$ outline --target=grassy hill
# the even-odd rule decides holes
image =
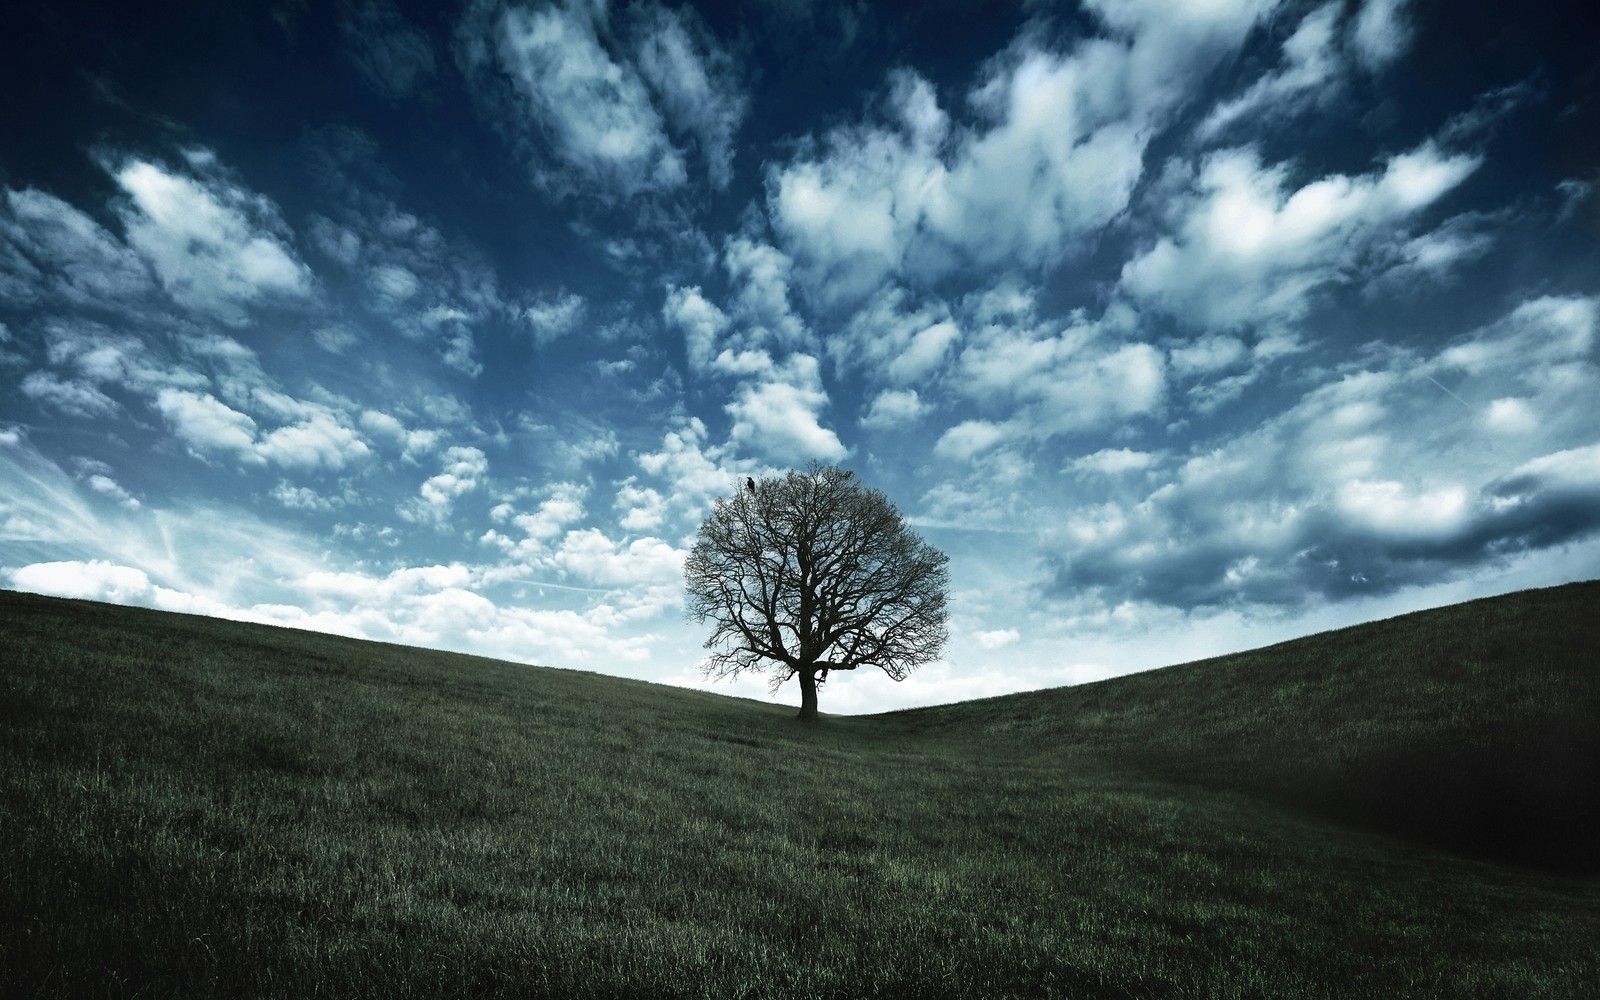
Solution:
[[[1577,997],[1600,995],[1600,583],[1508,595],[1091,685],[799,727],[790,709],[632,681],[208,619],[0,591],[0,996],[606,996]]]

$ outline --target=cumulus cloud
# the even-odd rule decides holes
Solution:
[[[1151,467],[1158,458],[1153,454],[1126,448],[1107,448],[1072,460],[1068,465],[1072,470],[1083,473],[1095,473],[1107,476],[1117,476],[1125,473],[1145,470]]]
[[[998,650],[1014,644],[1020,639],[1020,633],[1014,629],[995,630],[981,631],[974,633],[974,637],[980,647],[986,650]]]
[[[1340,3],[1330,3],[1317,8],[1304,18],[1296,30],[1283,44],[1283,65],[1278,71],[1260,77],[1243,93],[1218,105],[1197,128],[1197,136],[1211,141],[1239,121],[1258,123],[1262,117],[1281,118],[1328,100],[1337,93],[1337,83],[1343,68],[1339,44]]]
[[[944,367],[961,337],[961,331],[949,308],[940,299],[913,304],[910,294],[902,288],[890,287],[882,290],[853,315],[842,331],[828,339],[827,346],[830,357],[841,367],[855,368],[898,386],[920,383]]]
[[[891,430],[913,424],[929,412],[931,408],[914,389],[885,390],[873,398],[871,405],[861,419],[861,427],[873,430]]]
[[[640,454],[637,459],[639,467],[650,476],[660,479],[673,503],[682,505],[689,517],[699,519],[712,497],[728,494],[739,474],[746,471],[744,466],[725,462],[722,454],[709,446],[709,432],[703,421],[691,416],[663,435],[659,450]]]
[[[809,329],[793,309],[790,292],[793,264],[788,256],[771,245],[738,235],[725,244],[722,261],[734,290],[731,311],[735,320],[728,346],[735,351],[761,350],[776,353],[810,346],[811,339]]]
[[[151,272],[140,256],[85,213],[48,193],[31,189],[6,191],[0,203],[0,291],[11,304],[61,303],[73,305],[123,306],[140,301],[155,289]]]
[[[9,571],[11,585],[20,591],[72,598],[103,601],[122,604],[145,604],[157,591],[146,573],[135,568],[117,565],[101,560],[86,561],[61,561],[31,564]]]
[[[770,378],[744,384],[733,401],[724,407],[734,422],[729,433],[730,441],[759,456],[793,464],[803,464],[812,459],[829,462],[844,458],[848,452],[834,432],[820,425],[820,412],[828,405],[828,396],[822,387],[816,358],[796,353],[780,368],[774,368]]]
[[[1313,292],[1372,268],[1371,259],[1392,246],[1418,214],[1459,185],[1480,164],[1476,156],[1448,153],[1429,143],[1395,156],[1376,172],[1358,176],[1333,174],[1292,189],[1287,165],[1264,165],[1255,149],[1222,150],[1205,157],[1191,190],[1173,208],[1176,230],[1130,260],[1122,269],[1121,286],[1135,301],[1201,327],[1224,330],[1292,321],[1305,315]]]
[[[263,300],[306,297],[312,290],[311,274],[286,241],[286,229],[272,201],[234,184],[222,176],[211,153],[201,150],[185,154],[200,175],[188,176],[136,157],[105,165],[129,200],[118,209],[130,245],[150,264],[165,290],[181,304],[227,322],[243,322],[245,305]]]
[[[1155,412],[1164,400],[1166,382],[1165,359],[1152,345],[1127,340],[1125,325],[1133,320],[1132,314],[1118,309],[1093,322],[1079,315],[1059,329],[1037,322],[987,324],[973,333],[957,364],[959,390],[985,408],[1009,414],[1004,422],[971,421],[951,430],[941,442],[943,453],[965,458],[1008,438],[1043,440],[1059,435],[1099,429]]]
[[[405,519],[442,526],[448,521],[457,499],[479,488],[488,471],[487,457],[479,448],[468,446],[453,446],[446,449],[441,457],[441,471],[425,480],[419,489],[418,497],[402,505],[398,511]]]
[[[524,109],[556,156],[590,185],[625,196],[682,185],[687,178],[683,158],[669,138],[663,118],[655,108],[643,79],[630,64],[614,60],[600,40],[599,11],[578,2],[559,7],[524,8],[511,5],[499,14],[494,27],[494,46],[500,67],[510,78]]]
[[[1383,69],[1396,60],[1409,46],[1414,31],[1405,11],[1410,0],[1366,0],[1356,16],[1351,35],[1351,46],[1361,63],[1369,70]]]
[[[586,306],[585,300],[579,295],[570,293],[541,299],[523,310],[523,317],[533,330],[535,343],[543,348],[573,330],[584,313]]]
[[[729,320],[722,310],[704,296],[699,286],[680,288],[669,284],[662,312],[663,319],[683,333],[687,360],[690,370],[698,372],[706,370],[718,352],[718,339],[729,326]]]
[[[1232,604],[1301,605],[1309,601],[1389,593],[1533,550],[1560,545],[1600,530],[1600,446],[1592,420],[1571,414],[1578,399],[1600,391],[1600,368],[1593,363],[1596,300],[1545,298],[1524,303],[1501,320],[1466,335],[1428,359],[1402,354],[1345,373],[1313,389],[1278,417],[1215,447],[1196,449],[1140,501],[1098,503],[1075,510],[1052,540],[1050,593],[1096,595],[1109,605],[1130,600],[1188,608]],[[1487,400],[1474,418],[1462,420],[1462,395],[1442,388],[1433,374],[1469,377],[1464,389]]]
[[[94,385],[85,381],[63,380],[45,371],[35,371],[26,376],[20,384],[22,393],[38,402],[68,415],[81,418],[108,417],[117,413],[120,408],[116,402]]]
[[[262,461],[255,451],[257,424],[251,417],[230,407],[210,394],[168,388],[160,391],[155,400],[156,409],[166,418],[174,434],[188,445],[193,453],[200,455],[217,452],[232,453],[248,461]]]
[[[768,208],[774,224],[800,263],[808,291],[822,303],[858,302],[893,276],[923,284],[961,269],[1041,268],[1057,261],[1073,242],[1103,227],[1127,208],[1151,137],[1189,97],[1191,85],[1238,45],[1271,3],[1233,2],[1183,7],[1095,4],[1109,35],[1084,39],[1063,53],[1026,34],[997,58],[967,95],[971,123],[958,122],[941,104],[930,82],[908,69],[890,75],[884,122],[837,127],[787,163],[772,164],[768,172]]]

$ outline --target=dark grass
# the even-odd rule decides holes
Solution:
[[[1600,995],[1596,801],[1600,796],[1600,584],[1582,584],[1482,601],[1093,685],[801,727],[788,708],[629,681],[223,621],[0,592],[0,996],[600,996],[1575,997]]]

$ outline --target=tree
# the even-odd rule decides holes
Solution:
[[[689,618],[714,627],[704,647],[713,651],[704,668],[707,676],[722,678],[757,672],[769,672],[773,692],[792,677],[799,677],[802,698],[798,719],[816,720],[818,689],[830,672],[875,666],[897,681],[941,655],[946,638],[947,556],[917,537],[882,491],[862,487],[851,472],[812,463],[808,470],[739,485],[731,496],[718,499],[702,526],[684,568]]]

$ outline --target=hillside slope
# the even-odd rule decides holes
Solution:
[[[611,678],[208,619],[0,591],[0,994],[32,996],[847,996],[1568,997],[1600,994],[1600,885],[1575,858],[1595,842],[1565,816],[1593,809],[1595,584],[1507,596],[1089,686],[798,727],[783,707]],[[1430,815],[1469,816],[1499,801],[1527,811],[1512,838],[1477,823],[1463,840]]]
[[[883,716],[914,732],[952,734],[1009,747],[1014,754],[1047,759],[1064,748],[1092,753],[1127,770],[1211,788],[1249,792],[1463,853],[1519,864],[1592,875],[1600,872],[1600,580],[1485,599],[1334,631],[1251,651],[1075,687],[1008,696]]]

